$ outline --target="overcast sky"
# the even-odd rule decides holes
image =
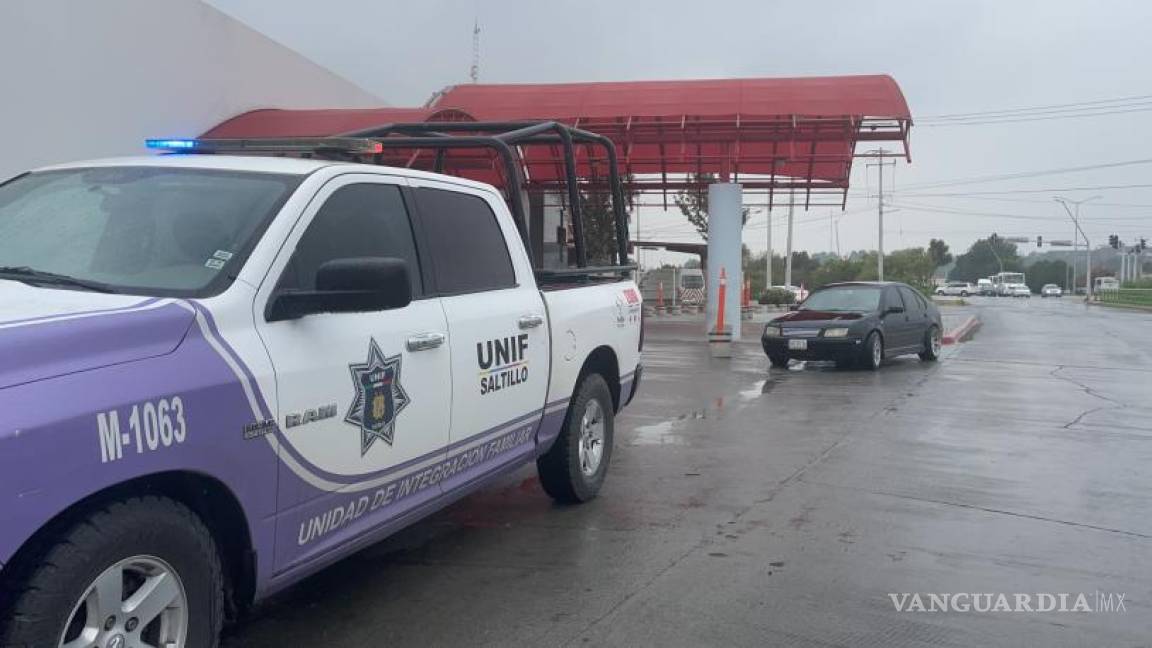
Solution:
[[[989,176],[1152,159],[1152,1],[969,0],[961,3],[895,0],[695,2],[602,0],[465,0],[280,2],[274,11],[266,0],[208,0],[211,4],[377,94],[393,106],[420,105],[438,88],[468,81],[474,19],[479,18],[482,31],[481,81],[491,83],[784,76],[888,73],[898,81],[919,124],[912,131],[912,164],[898,164],[885,237],[887,250],[925,244],[930,237],[943,237],[956,251],[994,230],[1002,234],[1070,238],[1073,226],[1051,197],[1059,192],[1073,198],[1104,197],[1082,211],[1094,244],[1115,232],[1125,239],[1152,235],[1152,163],[928,189],[917,185]],[[839,216],[840,249],[875,248],[876,242],[875,190],[875,170],[856,164],[847,211]],[[932,116],[1138,97],[1146,99],[1095,105],[1103,115],[1053,119],[1061,113],[1017,112],[1031,121],[944,127],[930,125]],[[827,207],[797,216],[796,249],[830,250]],[[644,225],[665,240],[692,240],[692,231],[679,214],[644,213]],[[744,241],[755,249],[764,249],[765,219],[761,213],[751,219]],[[1071,191],[1065,188],[1147,184],[1148,188]],[[784,216],[776,213],[775,248],[782,247]],[[962,194],[958,196],[910,196],[913,191]],[[1058,192],[1019,193],[1031,189],[1063,189]]]

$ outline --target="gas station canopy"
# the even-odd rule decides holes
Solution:
[[[452,86],[435,95],[425,108],[402,108],[307,110],[257,110],[226,120],[202,136],[216,138],[331,136],[395,122],[430,122],[555,120],[611,138],[617,147],[621,167],[633,192],[662,192],[700,188],[719,179],[741,183],[748,194],[767,194],[768,204],[795,201],[796,205],[845,204],[852,162],[857,157],[896,156],[909,158],[908,137],[913,119],[896,81],[885,75],[827,77],[536,84],[476,84]],[[523,175],[529,187],[556,188],[563,183],[562,154],[556,145],[522,147]],[[505,183],[491,153],[472,150],[451,153],[439,162],[447,172],[500,185]],[[603,152],[590,147],[577,148],[578,176],[593,184],[606,177]],[[390,151],[390,164],[433,169],[435,156],[430,151]]]

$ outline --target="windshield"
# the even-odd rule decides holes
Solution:
[[[202,296],[219,292],[235,274],[269,220],[299,182],[299,177],[262,173],[150,167],[108,167],[31,173],[0,186],[0,267],[25,268],[104,284],[116,292],[180,296]]]
[[[681,283],[683,288],[690,289],[696,289],[704,287],[703,277],[699,275],[683,275]]]
[[[879,306],[882,288],[877,286],[841,286],[824,289],[814,293],[800,306],[800,310],[812,310],[842,312],[867,312],[877,310]]]

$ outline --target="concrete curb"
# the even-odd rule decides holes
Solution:
[[[961,325],[945,333],[942,339],[942,343],[946,345],[956,344],[967,339],[979,328],[981,321],[977,316],[973,315],[968,317]]]

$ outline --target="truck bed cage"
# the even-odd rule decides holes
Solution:
[[[615,146],[609,138],[553,121],[515,121],[511,122],[448,122],[392,123],[329,137],[170,140],[148,140],[148,147],[178,152],[196,153],[300,155],[306,157],[385,164],[385,149],[428,149],[436,151],[433,171],[444,173],[446,152],[453,149],[489,149],[497,155],[505,182],[504,193],[520,236],[533,261],[534,270],[540,283],[590,281],[598,278],[630,276],[637,266],[628,262],[628,223]],[[526,186],[521,148],[534,145],[560,146],[563,152],[564,174],[575,256],[575,268],[544,269],[533,254],[523,190]],[[616,242],[613,265],[589,266],[575,149],[577,144],[601,148],[605,152]]]

